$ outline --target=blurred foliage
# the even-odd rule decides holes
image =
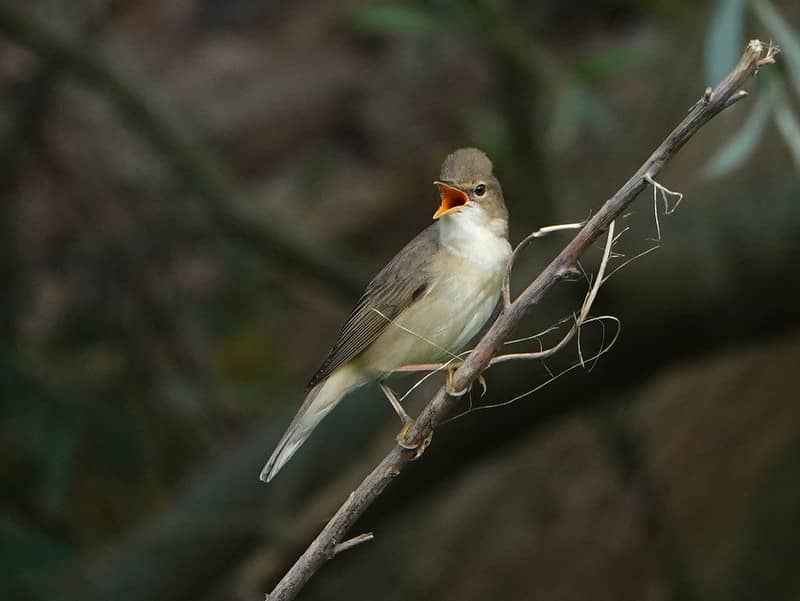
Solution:
[[[361,6],[351,14],[351,21],[354,27],[366,33],[375,34],[427,36],[443,32],[452,15],[452,13],[435,11],[411,4],[387,4]]]
[[[771,84],[760,90],[754,106],[743,125],[705,166],[705,173],[711,177],[721,177],[746,163],[756,150],[775,108],[776,84]],[[775,81],[774,75],[767,75],[770,82]]]
[[[48,585],[40,575],[58,569],[76,552],[59,537],[54,537],[50,532],[20,522],[5,516],[0,516],[0,562],[3,566],[5,577],[1,588],[5,599],[28,599],[32,598],[51,599],[60,599],[51,593]]]
[[[739,167],[755,152],[761,139],[765,134],[771,117],[793,158],[796,167],[800,173],[800,122],[797,113],[800,102],[800,35],[769,0],[716,0],[706,39],[706,68],[708,81],[716,84],[736,61],[740,55],[744,42],[744,28],[749,9],[761,26],[765,28],[781,51],[779,76],[772,73],[759,81],[759,85],[769,89],[761,90],[746,125],[724,145],[705,167],[706,174],[714,178],[722,177]],[[790,85],[794,87],[794,101],[789,89]]]
[[[716,85],[729,71],[731,67],[739,58],[745,40],[744,31],[744,23],[746,0],[715,0],[713,13],[711,17],[707,35],[706,48],[706,71],[708,80],[711,85]]]
[[[707,174],[719,178],[757,159],[773,123],[800,170],[800,45],[796,27],[769,0],[715,0],[706,20],[697,19],[695,3],[660,0],[613,0],[582,5],[485,0],[353,3],[311,9],[286,31],[290,4],[250,1],[177,3],[86,0],[76,4],[43,0],[29,4],[45,23],[75,33],[88,58],[80,69],[95,83],[77,85],[63,62],[79,59],[3,46],[0,60],[3,188],[0,192],[0,268],[8,287],[0,307],[0,476],[3,482],[0,562],[10,575],[0,585],[2,599],[57,599],[45,576],[94,552],[166,506],[203,462],[269,412],[295,399],[309,368],[335,332],[321,329],[347,309],[321,281],[340,281],[339,291],[351,291],[364,276],[360,266],[325,262],[348,246],[375,261],[396,247],[397,214],[407,208],[391,196],[419,195],[399,178],[428,169],[451,144],[471,143],[485,148],[494,158],[509,197],[522,198],[513,211],[522,228],[554,218],[546,203],[548,183],[556,188],[553,205],[581,215],[587,205],[564,197],[550,157],[587,173],[605,157],[585,156],[586,141],[603,142],[624,171],[633,159],[617,141],[648,127],[652,106],[643,105],[639,129],[624,122],[618,88],[641,102],[669,102],[637,86],[636,73],[663,66],[671,45],[648,43],[652,29],[667,31],[686,13],[703,25],[709,82],[725,73],[739,56],[745,32],[767,30],[782,48],[780,70],[759,78],[750,113],[706,165]],[[276,130],[286,121],[298,127],[274,147],[268,146]],[[428,79],[409,49],[419,52],[437,71]],[[309,257],[306,245],[292,246],[292,233],[324,251]],[[464,81],[433,79],[454,64]],[[326,49],[303,62],[297,56],[316,43]],[[230,206],[259,211],[231,220]],[[254,108],[266,105],[279,115],[271,122]],[[650,144],[659,133],[648,132],[630,148]],[[319,95],[335,98],[327,104],[301,105]],[[265,241],[277,241],[283,253],[264,252]],[[752,216],[745,211],[739,217],[756,232]],[[739,251],[749,258],[768,246]],[[27,3],[0,2],[27,11]],[[142,78],[126,79],[122,66]],[[306,268],[317,260],[316,276]]]
[[[468,0],[439,1],[413,3],[380,3],[359,7],[351,13],[351,22],[360,31],[377,35],[404,35],[446,38],[446,33],[461,28],[467,36],[477,37],[506,53],[528,71],[531,77],[545,85],[549,95],[555,99],[546,137],[549,149],[561,153],[573,145],[584,130],[606,140],[617,123],[606,102],[592,91],[590,86],[608,79],[621,70],[635,66],[645,60],[640,49],[627,45],[593,49],[570,64],[563,64],[553,55],[546,52],[524,28],[510,18],[502,3]],[[716,85],[738,60],[744,45],[745,22],[750,10],[772,36],[784,55],[786,64],[780,87],[792,82],[800,98],[800,36],[769,0],[715,0],[706,38],[706,70],[708,81]],[[769,99],[758,102],[745,130],[738,133],[709,162],[704,171],[711,177],[722,177],[747,160],[756,149],[771,116],[800,169],[800,127],[795,108],[786,91],[774,87],[765,95]],[[496,137],[491,135],[477,143],[491,149],[501,146]]]
[[[545,49],[528,22],[514,19],[511,7],[504,3],[485,0],[434,0],[415,3],[379,3],[356,8],[351,14],[351,22],[360,31],[376,35],[405,35],[422,36],[443,42],[451,35],[464,35],[489,47],[518,68],[518,77],[530,79],[539,90],[539,96],[550,98],[550,115],[540,121],[547,124],[543,139],[547,150],[562,154],[576,143],[583,133],[587,132],[606,141],[619,123],[606,102],[593,88],[611,79],[624,70],[641,65],[648,57],[633,43],[612,43],[599,48],[594,47],[566,61],[555,53]],[[497,127],[497,120],[489,120],[496,125],[489,128],[477,126],[473,131],[475,145],[486,149],[501,166],[510,162],[506,153],[513,146],[511,130],[521,126],[516,116],[508,116],[505,126]],[[532,122],[539,107],[531,104],[527,118]],[[487,120],[476,114],[475,122],[486,124]]]
[[[3,483],[2,505],[5,513],[0,517],[0,561],[6,575],[2,588],[10,599],[37,585],[36,571],[49,569],[71,556],[74,550],[63,535],[69,519],[67,512],[70,484],[75,468],[75,452],[80,436],[80,419],[74,404],[67,399],[45,392],[35,380],[14,367],[14,356],[4,352],[0,364],[0,415],[2,419],[4,436],[0,441],[4,459],[0,467],[0,478]]]

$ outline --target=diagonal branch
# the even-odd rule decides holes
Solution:
[[[748,43],[737,67],[714,89],[707,89],[702,97],[690,110],[687,115],[613,197],[608,200],[559,254],[517,298],[501,312],[491,327],[454,375],[455,390],[465,390],[481,375],[527,311],[541,299],[545,292],[566,275],[579,259],[610,225],[662,169],[669,159],[708,121],[747,95],[739,87],[762,66],[773,62],[777,49],[771,45],[767,46],[756,39]],[[336,554],[337,544],[345,540],[348,531],[364,512],[415,455],[415,451],[395,446],[351,494],[345,503],[267,597],[267,601],[284,601],[295,598],[304,585],[322,565]],[[459,398],[450,396],[442,387],[423,410],[408,434],[407,440],[421,445],[432,436],[434,430],[456,406]]]

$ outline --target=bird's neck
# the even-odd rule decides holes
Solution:
[[[446,249],[475,263],[494,268],[505,269],[511,250],[507,238],[507,221],[500,219],[487,219],[484,214],[477,211],[463,211],[457,214],[443,216],[439,221],[439,241]]]

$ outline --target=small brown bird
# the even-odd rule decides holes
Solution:
[[[445,158],[437,184],[440,195],[440,206],[433,216],[435,221],[402,249],[370,282],[344,325],[337,341],[309,383],[305,400],[261,473],[261,479],[268,483],[297,450],[323,418],[351,391],[370,382],[377,382],[404,422],[405,428],[397,440],[402,443],[402,436],[412,422],[383,380],[404,365],[432,362],[456,353],[478,332],[491,315],[498,301],[511,252],[508,240],[508,215],[499,181],[493,175],[491,161],[481,150],[464,147]]]

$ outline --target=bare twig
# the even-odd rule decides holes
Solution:
[[[580,311],[573,325],[557,344],[552,347],[535,352],[521,353],[512,353],[496,356],[490,361],[490,365],[513,360],[539,360],[552,356],[564,348],[580,329],[587,318],[598,292],[605,279],[605,274],[611,254],[612,245],[617,240],[614,236],[614,221],[612,221],[608,229],[607,239],[601,263],[594,281],[584,300]],[[580,357],[582,365],[584,359]]]
[[[350,549],[362,543],[370,541],[374,538],[374,534],[370,532],[359,535],[337,544],[334,546],[333,551],[334,555]]]
[[[500,402],[491,404],[475,406],[442,421],[440,424],[448,423],[475,411],[500,408],[513,404],[524,398],[528,397],[543,389],[564,376],[579,368],[584,368],[587,363],[595,363],[615,345],[620,331],[618,318],[610,316],[602,316],[598,317],[593,317],[585,320],[584,325],[595,322],[601,323],[605,320],[613,320],[617,325],[617,331],[608,343],[602,342],[598,350],[593,353],[589,358],[580,358],[568,367],[556,373],[552,372],[545,363],[541,363],[550,378],[539,384],[533,388],[510,399]]]
[[[509,307],[511,303],[510,278],[512,269],[517,257],[533,240],[543,237],[556,232],[579,229],[584,226],[586,222],[560,224],[543,227],[533,232],[524,238],[515,248],[512,254],[507,267],[502,288],[503,308]]]
[[[653,187],[653,199],[654,217],[657,233],[657,237],[654,242],[661,242],[661,232],[658,214],[658,195],[660,193],[664,206],[664,215],[671,215],[677,209],[683,198],[683,193],[670,190],[661,184],[654,180],[650,174],[645,174],[645,181]],[[669,199],[674,197],[675,201],[670,208]]]
[[[466,390],[489,365],[522,317],[578,260],[648,184],[647,177],[654,179],[664,166],[703,125],[733,103],[731,98],[744,98],[738,92],[743,83],[761,67],[774,61],[776,49],[753,39],[748,43],[738,65],[714,90],[705,93],[683,120],[667,137],[613,197],[608,200],[559,254],[515,300],[502,311],[491,327],[454,375],[455,390]],[[362,482],[267,597],[268,601],[282,601],[293,599],[319,568],[334,555],[335,546],[364,512],[415,455],[415,451],[395,446]],[[431,437],[434,430],[456,406],[458,400],[441,388],[424,409],[407,435],[407,441],[420,444]]]

